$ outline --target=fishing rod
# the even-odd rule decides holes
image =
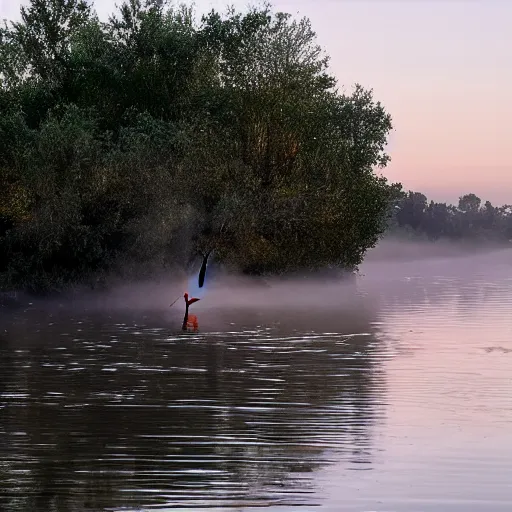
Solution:
[[[179,296],[179,297],[175,299],[176,300],[172,302],[169,307],[171,307],[178,301],[181,296]]]

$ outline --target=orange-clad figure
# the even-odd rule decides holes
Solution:
[[[197,316],[192,314],[189,314],[188,320],[187,323],[187,329],[189,328],[193,329],[194,333],[198,331],[198,323]]]
[[[189,315],[189,306],[194,303],[200,300],[199,298],[193,298],[189,299],[188,293],[184,294],[185,305],[186,307],[185,314],[182,326],[182,330],[187,331],[191,327],[194,331],[198,331],[198,323],[197,316],[192,314]]]

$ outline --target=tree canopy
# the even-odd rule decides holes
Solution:
[[[392,125],[390,116],[370,91],[357,84],[350,95],[340,93],[309,21],[274,12],[268,7],[222,13],[211,11],[200,18],[187,6],[174,6],[160,0],[126,0],[104,24],[85,0],[33,0],[21,10],[21,22],[6,24],[0,31],[0,286],[43,290],[56,289],[72,282],[88,282],[105,272],[149,273],[160,268],[184,265],[198,252],[214,249],[218,262],[251,273],[276,273],[328,265],[354,269],[385,230],[390,203],[400,189],[375,172],[390,160],[384,149]]]
[[[395,201],[394,214],[390,219],[389,234],[407,235],[416,238],[426,238],[434,241],[444,239],[499,243],[508,243],[512,238],[512,205],[493,206],[491,202],[487,201],[482,205],[481,199],[473,193],[466,194],[461,196],[457,205],[429,201],[425,195],[417,192],[410,191],[407,193],[401,192]]]

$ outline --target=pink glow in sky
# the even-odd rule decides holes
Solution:
[[[320,43],[331,57],[331,70],[348,92],[356,81],[367,88],[373,88],[376,99],[380,100],[393,117],[395,129],[390,137],[389,152],[393,160],[383,174],[393,181],[401,181],[405,188],[420,190],[433,199],[455,201],[459,195],[472,191],[496,203],[512,202],[512,167],[508,153],[512,140],[512,29],[512,0],[274,0],[274,9],[310,18]],[[229,3],[243,9],[250,3],[244,0],[195,0],[198,12],[205,12],[213,7],[222,11]],[[12,19],[18,16],[20,0],[0,0],[0,18]],[[105,18],[121,0],[96,0],[95,7],[101,18]]]

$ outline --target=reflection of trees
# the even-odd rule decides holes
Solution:
[[[362,278],[359,283],[360,291],[370,293],[371,297],[375,298],[386,308],[397,310],[413,307],[424,311],[428,308],[450,308],[463,314],[472,313],[503,299],[504,294],[509,295],[510,283],[508,272],[492,269],[492,258],[488,262],[487,269],[483,269],[475,264],[472,265],[463,259],[446,260],[445,263],[418,263],[414,269],[411,265],[404,265],[384,264],[380,265],[380,272],[389,277],[385,279],[375,280],[372,272]],[[504,274],[507,278],[503,279]]]
[[[12,389],[24,389],[28,397],[2,401],[7,404],[0,422],[1,431],[27,433],[4,452],[11,463],[0,465],[3,496],[12,496],[12,510],[100,510],[106,507],[180,502],[194,505],[199,500],[271,500],[274,493],[288,500],[310,490],[304,475],[334,457],[347,459],[347,463],[370,464],[372,459],[372,427],[380,413],[377,405],[384,390],[375,340],[369,333],[369,321],[365,314],[341,316],[336,311],[287,313],[274,311],[272,316],[252,318],[237,312],[237,324],[253,328],[241,334],[215,333],[183,336],[153,327],[134,327],[132,319],[97,317],[80,324],[53,318],[55,325],[49,326],[47,317],[32,321],[32,331],[16,331],[16,324],[8,328],[8,347],[3,349],[0,372],[12,380],[4,385]],[[344,333],[305,338],[305,325],[316,332]],[[274,324],[271,330],[253,327]],[[21,346],[27,352],[13,352]],[[113,326],[123,322],[130,327]]]

